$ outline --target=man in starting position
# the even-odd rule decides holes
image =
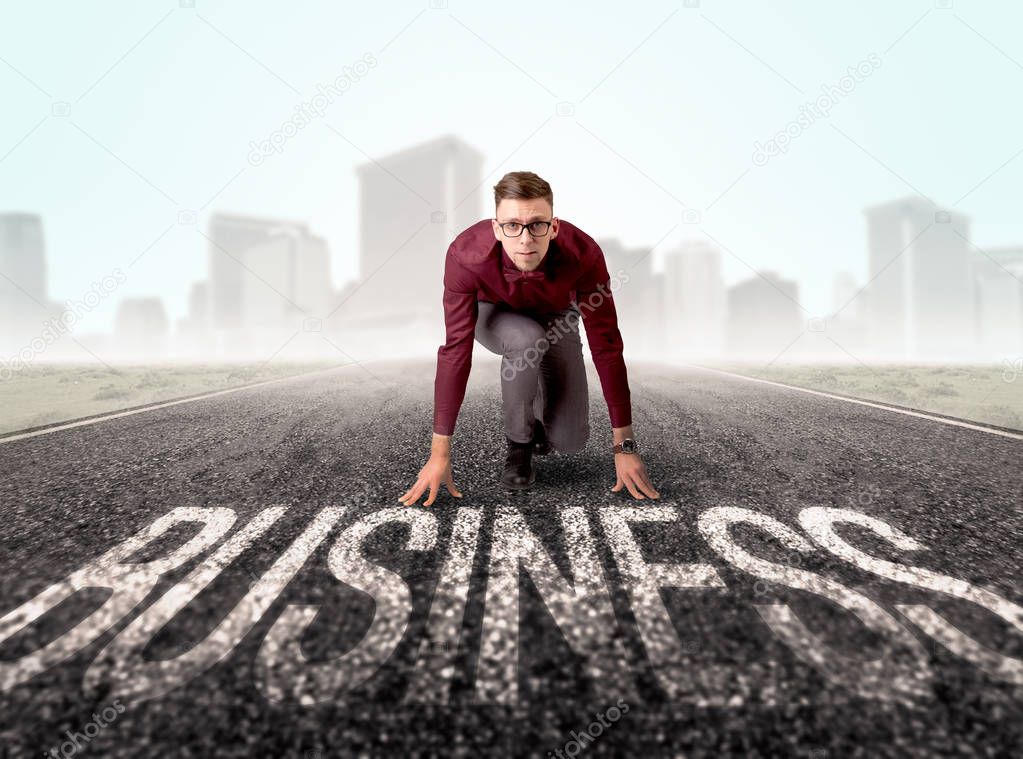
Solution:
[[[580,316],[608,408],[612,429],[616,479],[612,492],[626,486],[635,499],[659,498],[637,450],[631,424],[631,401],[620,333],[603,252],[591,237],[567,221],[553,217],[553,195],[550,184],[532,172],[511,172],[495,186],[496,218],[479,221],[460,233],[450,245],[445,260],[443,300],[447,341],[438,350],[431,454],[413,486],[399,500],[406,505],[414,504],[429,487],[427,506],[433,504],[442,482],[455,497],[461,497],[451,474],[451,438],[469,377],[474,339],[500,356],[504,428],[508,449],[501,481],[506,487],[519,490],[529,488],[535,480],[532,456],[553,452],[574,453],[584,449],[589,437],[588,389],[579,330]]]

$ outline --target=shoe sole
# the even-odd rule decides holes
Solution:
[[[527,484],[518,485],[506,483],[502,483],[505,488],[509,490],[517,491],[521,491],[530,489],[534,485],[535,480]]]
[[[520,484],[514,484],[501,480],[501,484],[506,488],[512,490],[524,490],[530,488],[535,482],[535,471],[534,471],[528,483]]]

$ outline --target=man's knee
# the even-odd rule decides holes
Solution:
[[[508,334],[504,336],[503,347],[505,357],[517,365],[524,363],[532,367],[537,367],[549,348],[549,342],[546,337],[545,332],[540,325],[531,322],[522,324]]]

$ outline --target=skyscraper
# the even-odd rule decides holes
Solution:
[[[8,352],[17,350],[25,340],[34,335],[42,323],[53,314],[47,295],[47,275],[42,221],[38,215],[25,213],[1,213],[0,218],[0,300],[0,348]]]
[[[871,347],[867,342],[865,319],[863,315],[866,311],[868,296],[860,283],[849,271],[840,271],[834,276],[832,288],[831,310],[826,319],[826,334],[822,332],[811,335],[808,346],[833,356],[870,355]]]
[[[663,317],[667,339],[664,349],[670,357],[717,356],[723,349],[725,317],[725,290],[722,278],[720,251],[710,243],[699,239],[686,242],[665,254],[663,277],[664,290],[663,305]]]
[[[244,253],[245,266],[253,276],[242,290],[241,309],[241,324],[249,328],[299,327],[308,318],[321,319],[326,316],[330,295],[330,264],[327,244],[323,238],[309,235],[303,226],[288,225],[269,230],[267,239],[251,246]]]
[[[927,358],[960,357],[972,350],[974,337],[974,309],[969,247],[969,218],[957,212],[938,208],[924,198],[912,196],[866,208],[869,272],[866,294],[871,352],[890,358]]]
[[[209,223],[209,289],[211,326],[217,329],[242,327],[242,305],[245,287],[251,286],[253,275],[246,270],[245,255],[250,248],[266,241],[281,228],[289,225],[303,227],[300,223],[237,214],[217,213],[212,216]]]
[[[727,327],[726,334],[728,353],[735,358],[764,358],[773,359],[790,353],[803,330],[804,325],[798,300],[798,286],[795,281],[784,279],[772,271],[760,271],[758,275],[734,285],[727,290]]]
[[[850,318],[857,318],[864,308],[865,300],[861,298],[862,286],[849,271],[840,271],[833,277],[831,307],[831,313]]]
[[[627,354],[632,357],[653,355],[659,352],[663,345],[663,334],[661,330],[661,300],[663,295],[660,275],[653,272],[653,256],[649,247],[626,247],[618,238],[605,238],[597,241],[605,256],[605,262],[612,281],[620,279],[623,284],[611,294],[615,304],[619,326]]]
[[[324,318],[331,291],[329,254],[326,242],[321,238],[310,234],[306,224],[299,222],[221,213],[213,216],[210,222],[209,283],[209,311],[211,327],[222,330],[293,326],[307,317]]]
[[[484,155],[456,137],[447,135],[357,166],[360,204],[359,229],[359,281],[336,314],[339,328],[374,326],[406,327],[415,322],[432,332],[443,336],[443,315],[442,300],[444,259],[448,246],[459,232],[492,213],[489,205],[484,209],[483,165]]]
[[[972,261],[975,298],[976,340],[983,359],[990,360],[1018,357],[1023,351],[1023,247],[1011,247],[991,248],[985,247],[983,252],[974,249]]]

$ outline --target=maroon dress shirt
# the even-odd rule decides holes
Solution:
[[[463,230],[449,246],[445,260],[443,301],[447,341],[439,348],[435,382],[434,433],[452,436],[470,373],[479,300],[507,304],[513,309],[526,313],[545,314],[557,312],[575,305],[581,314],[591,355],[600,380],[612,427],[631,425],[631,399],[623,353],[623,345],[610,286],[610,279],[602,250],[589,235],[565,220],[560,220],[558,236],[550,242],[548,251],[538,268],[530,272],[520,271],[494,236],[490,219],[484,219]]]

